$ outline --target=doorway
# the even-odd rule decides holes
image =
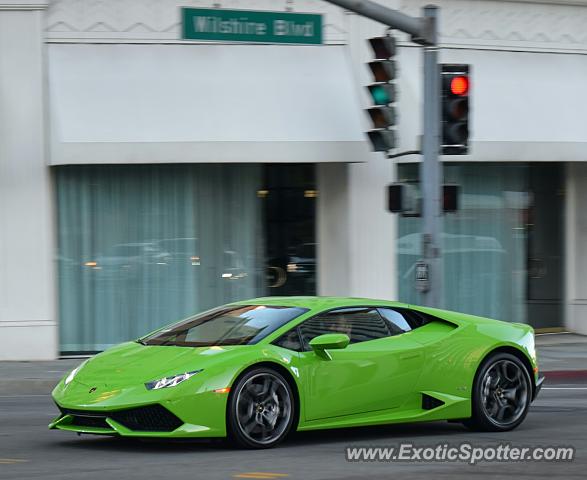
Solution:
[[[267,293],[272,296],[281,295],[316,295],[316,289],[316,205],[318,193],[316,186],[315,164],[292,164],[280,165],[267,164],[264,170],[264,187],[259,194],[264,200],[264,209],[265,246],[267,262]]]
[[[528,211],[527,234],[527,322],[535,328],[555,328],[562,327],[564,323],[562,306],[563,288],[564,202],[564,191],[563,186],[564,172],[562,163],[548,163],[546,164],[532,164],[529,170],[529,181],[530,203]]]

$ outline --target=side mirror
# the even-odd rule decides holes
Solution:
[[[317,356],[331,361],[331,357],[327,351],[330,349],[343,349],[347,347],[350,341],[349,337],[345,334],[338,333],[324,334],[316,337],[308,343]]]

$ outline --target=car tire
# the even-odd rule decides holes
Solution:
[[[239,447],[254,449],[271,448],[282,442],[291,429],[294,422],[296,405],[292,389],[288,381],[276,370],[266,367],[260,367],[247,371],[239,377],[232,387],[228,400],[227,413],[227,431],[229,439]]]
[[[472,394],[472,418],[462,421],[464,425],[473,430],[480,431],[492,431],[496,432],[512,430],[521,424],[526,416],[532,399],[532,383],[526,367],[516,356],[503,352],[490,355],[480,366],[475,377]]]

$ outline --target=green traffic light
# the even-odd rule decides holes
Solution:
[[[386,105],[395,101],[395,89],[393,84],[376,84],[368,86],[369,91],[375,105]]]
[[[377,88],[373,88],[371,92],[375,104],[385,104],[390,103],[390,99],[386,91],[383,87],[375,87]]]

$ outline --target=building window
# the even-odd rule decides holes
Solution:
[[[446,183],[454,183],[461,186],[459,211],[443,217],[442,245],[444,264],[444,276],[443,289],[445,308],[498,319],[517,322],[526,322],[526,278],[527,216],[531,197],[528,191],[528,165],[512,164],[476,164],[444,164],[444,175]],[[421,300],[415,288],[415,264],[421,257],[421,218],[400,217],[398,221],[398,272],[399,300],[417,305]],[[398,176],[401,181],[418,181],[418,165],[400,165]]]
[[[265,272],[263,264],[262,207],[256,193],[262,182],[262,167],[258,165],[123,165],[119,166],[68,166],[55,168],[57,197],[60,330],[62,352],[100,351],[113,344],[132,339],[166,324],[226,302],[263,295],[265,291]]]
[[[269,295],[316,295],[316,266],[317,265],[315,231],[315,214],[319,193],[316,187],[315,164],[286,164],[284,165],[266,165],[264,171],[264,188],[258,193],[263,199],[268,279],[267,286]]]
[[[316,195],[305,196],[306,189],[316,192],[313,165],[210,164],[118,165],[62,166],[54,168],[57,201],[60,334],[62,353],[100,351],[114,344],[139,337],[164,325],[228,302],[274,294],[315,294],[316,265],[314,228]]]

